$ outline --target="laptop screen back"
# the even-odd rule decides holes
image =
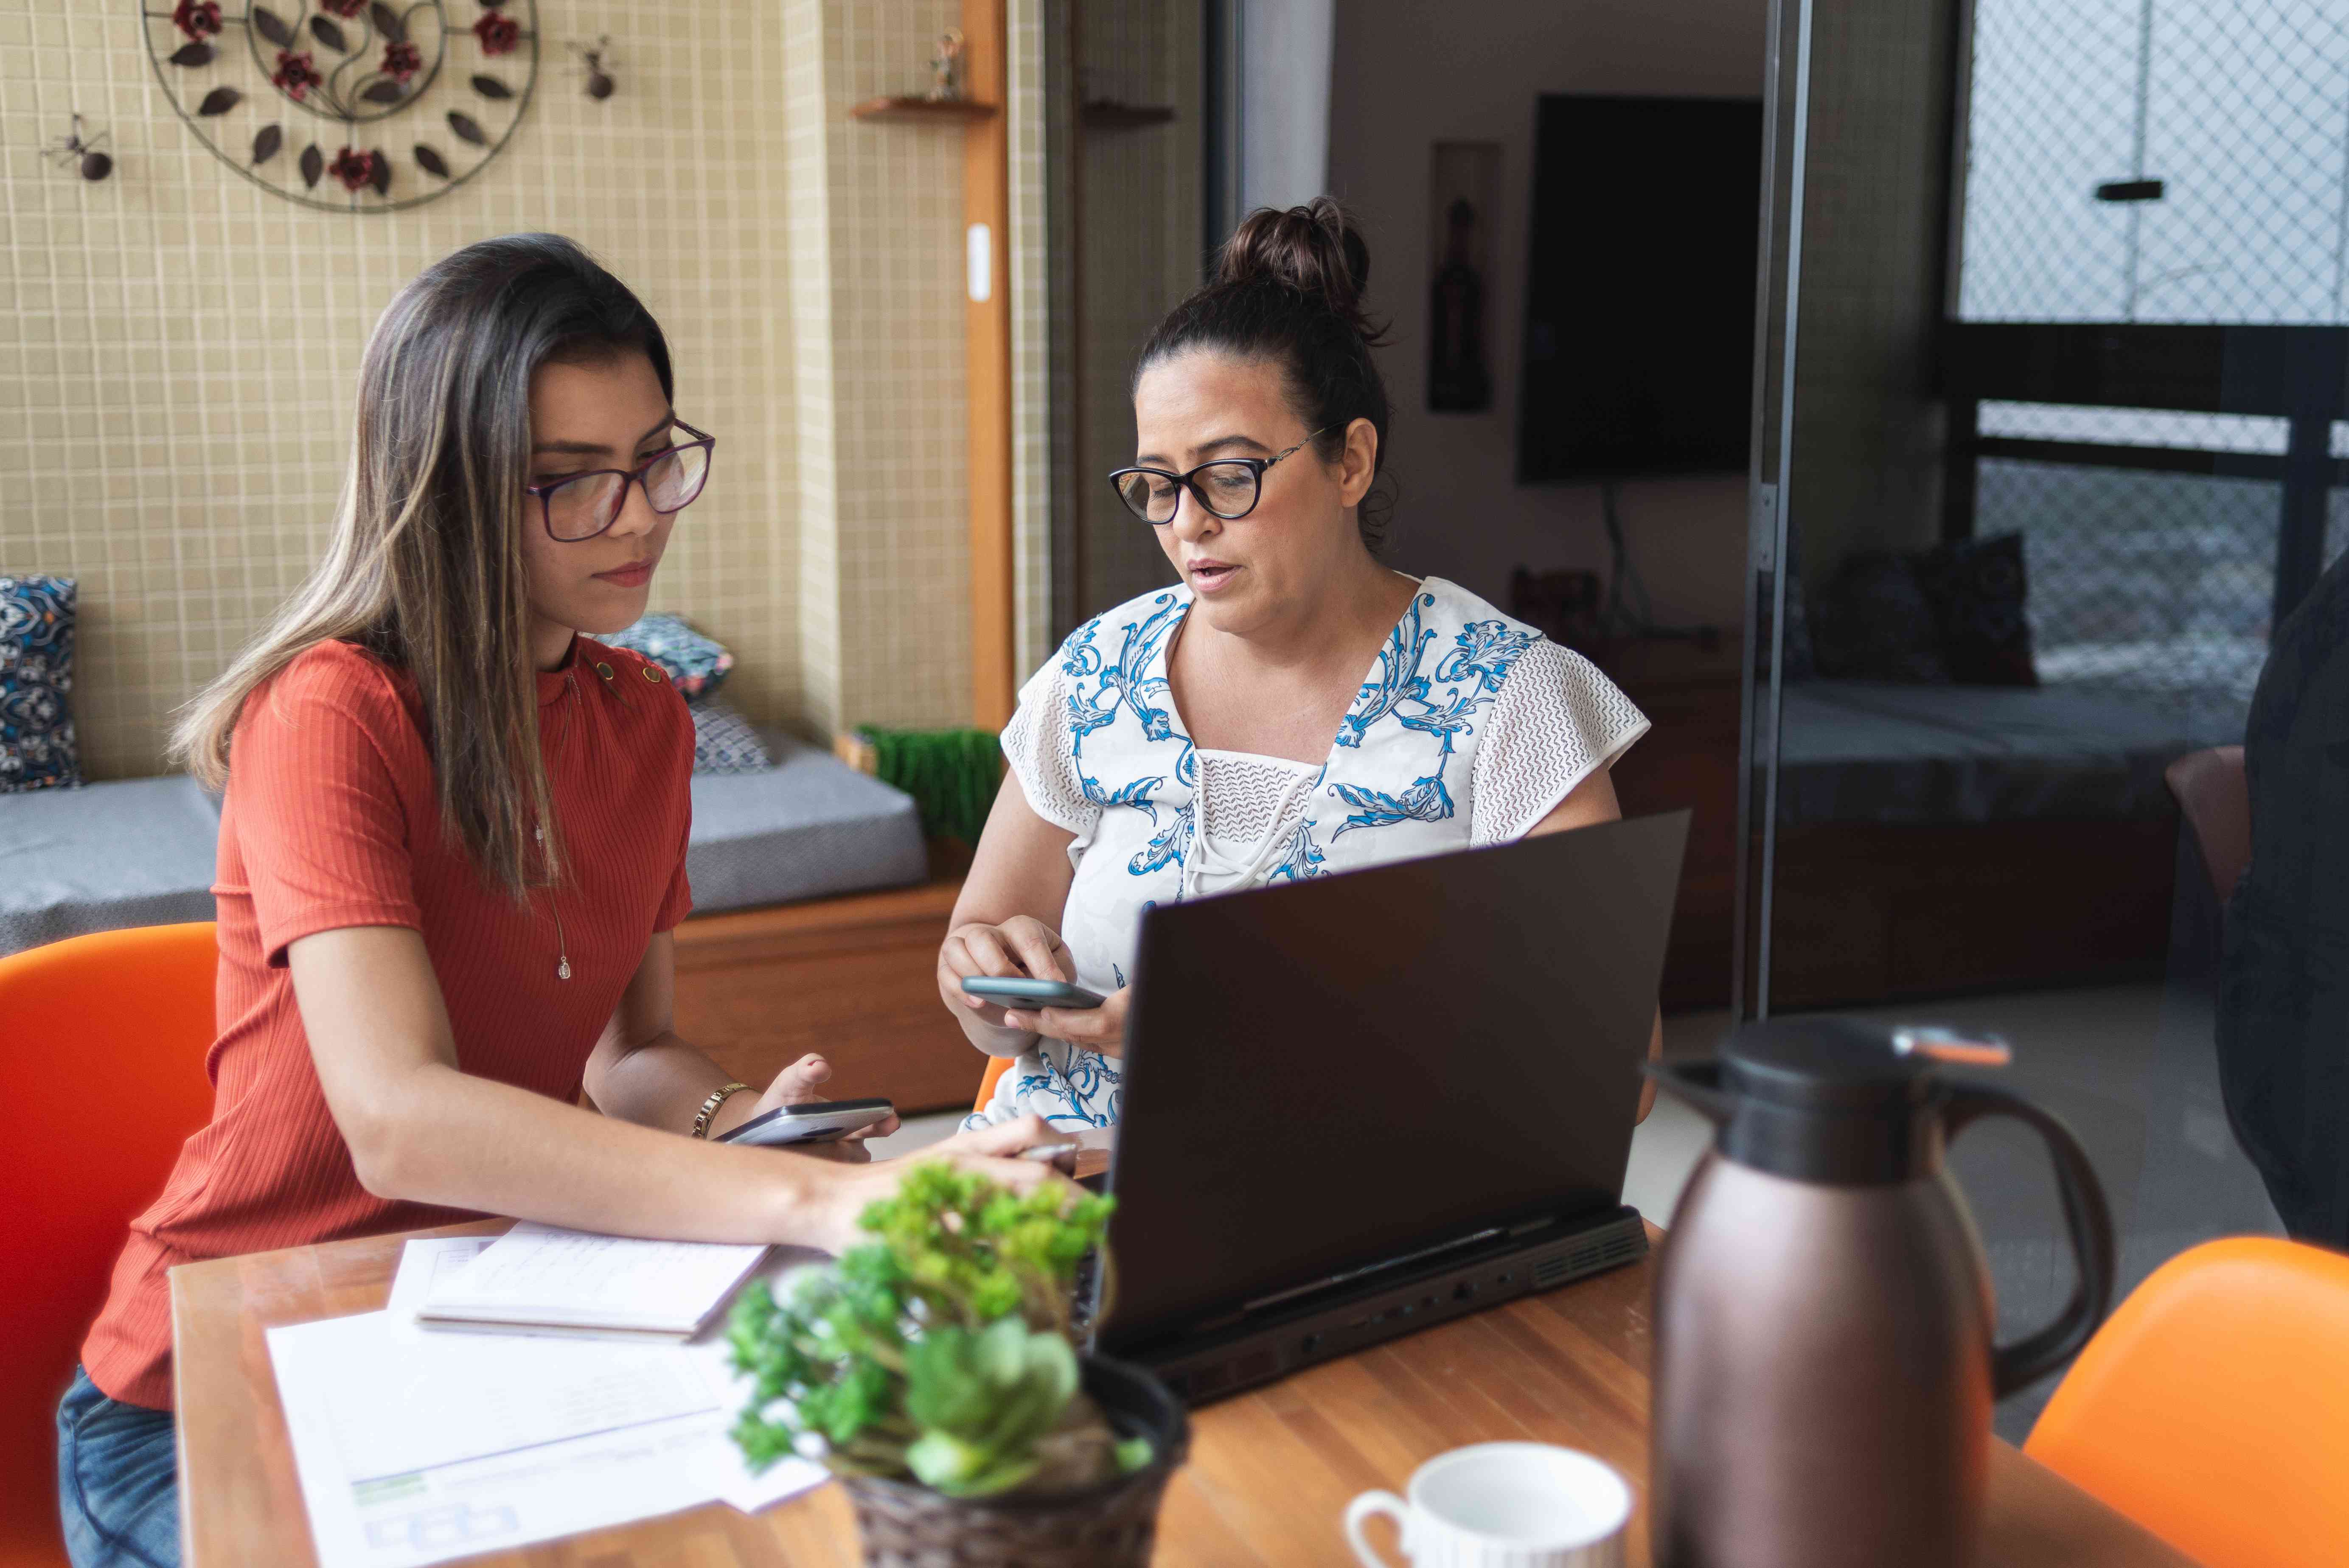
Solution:
[[[1247,1302],[1478,1229],[1619,1203],[1688,817],[1676,812],[1154,910],[1143,920],[1128,1025],[1122,1125],[1112,1172],[1116,1299],[1098,1342],[1112,1352],[1236,1311]]]

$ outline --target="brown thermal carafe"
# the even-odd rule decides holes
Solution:
[[[1953,1568],[1972,1562],[1985,1486],[1992,1399],[2055,1368],[2078,1350],[2103,1317],[2114,1275],[2114,1243],[2105,1197],[2082,1149],[2059,1120],[2013,1094],[1940,1077],[1935,1059],[1985,1053],[1940,1034],[1835,1019],[1752,1024],[1735,1033],[1715,1061],[1653,1067],[1660,1086],[1698,1108],[1720,1128],[1682,1195],[1658,1266],[1651,1495],[1660,1568]],[[1984,1116],[2013,1116],[2039,1132],[2053,1158],[2078,1283],[2054,1322],[2012,1346],[1992,1346],[1993,1303],[1979,1238],[1943,1160],[1947,1140]]]

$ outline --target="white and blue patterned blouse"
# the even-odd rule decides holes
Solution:
[[[1075,872],[1060,927],[1082,985],[1106,995],[1127,983],[1143,911],[1154,904],[1514,840],[1536,825],[1592,771],[1608,767],[1648,728],[1648,721],[1595,666],[1453,583],[1423,579],[1373,663],[1321,764],[1196,748],[1174,706],[1167,661],[1193,596],[1180,586],[1143,595],[1080,626],[1028,684],[1002,740],[1009,765],[1036,814],[1076,836],[1068,850]],[[1063,1130],[1111,1125],[1120,1118],[1120,1063],[1091,1050],[1047,1038],[1019,1058],[971,1126],[1035,1112]]]

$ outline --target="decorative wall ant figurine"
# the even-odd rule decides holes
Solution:
[[[597,101],[608,98],[615,90],[616,81],[605,67],[605,56],[609,52],[610,41],[608,36],[599,36],[592,47],[572,41],[566,46],[581,57],[585,74],[585,93]]]
[[[110,155],[98,149],[109,139],[109,132],[101,130],[87,139],[82,135],[83,118],[77,112],[72,115],[72,129],[67,134],[52,139],[43,153],[59,167],[78,161],[80,177],[90,182],[104,181],[109,174],[114,164]]]

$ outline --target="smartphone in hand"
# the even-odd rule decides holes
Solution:
[[[1089,990],[1064,982],[1014,976],[968,976],[959,982],[964,994],[971,998],[1024,1010],[1049,1007],[1088,1009],[1101,1007],[1105,998]]]
[[[765,1112],[717,1137],[714,1141],[768,1146],[836,1140],[850,1132],[876,1124],[894,1113],[893,1103],[885,1098],[811,1102],[787,1106]]]

